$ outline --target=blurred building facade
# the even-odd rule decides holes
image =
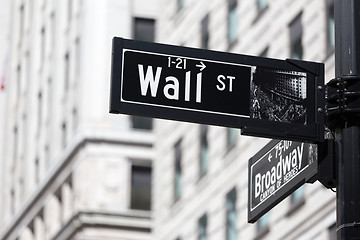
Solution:
[[[335,193],[318,183],[304,185],[254,224],[247,224],[248,182],[248,160],[270,140],[265,139],[241,136],[239,130],[210,126],[162,120],[157,120],[155,124],[156,140],[155,147],[157,156],[153,166],[153,192],[154,240],[207,240],[222,239],[226,240],[247,239],[331,240],[336,239],[335,234]],[[161,5],[165,8],[158,20],[157,40],[161,42],[192,47],[283,59],[291,58],[322,62],[326,65],[326,81],[334,77],[334,28],[333,1],[254,0],[250,1],[228,0],[199,1],[193,0],[163,0]]]
[[[5,144],[3,144],[5,140],[5,136],[1,133],[5,130],[5,101],[6,103],[5,85],[7,78],[8,52],[8,48],[10,40],[10,36],[9,32],[10,26],[10,16],[11,2],[4,0],[0,0],[0,8],[2,19],[0,23],[0,45],[2,46],[0,49],[0,108],[0,150],[0,156],[2,156],[5,149]],[[3,173],[0,170],[0,189],[2,189],[2,177]],[[0,217],[2,214],[2,197],[0,197]],[[0,165],[1,163],[1,157],[0,159]]]
[[[5,88],[0,93],[0,130],[1,197],[0,218],[0,239],[42,239],[131,239],[182,240],[287,239],[320,240],[335,239],[335,194],[318,183],[307,184],[278,205],[255,224],[247,224],[247,211],[248,159],[270,140],[240,136],[239,130],[227,128],[161,120],[152,121],[144,118],[108,114],[111,56],[111,40],[113,36],[172,44],[283,59],[290,57],[326,63],[326,80],[334,76],[333,1],[253,0],[249,1],[235,0],[104,0],[100,1],[82,0],[13,0],[11,4],[8,46]]]
[[[9,39],[5,39],[8,44],[7,74],[4,89],[0,91],[1,103],[1,157],[1,192],[0,239],[138,239],[151,239],[151,180],[154,138],[151,119],[112,115],[108,114],[110,81],[111,55],[111,41],[114,36],[154,41],[156,18],[159,14],[157,1],[135,0],[110,0],[102,1],[80,0],[16,0],[7,2],[9,12],[1,16],[10,18],[0,23],[9,24],[8,31]]]

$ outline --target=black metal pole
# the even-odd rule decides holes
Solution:
[[[360,239],[360,127],[360,104],[359,100],[360,92],[360,10],[360,0],[335,0],[335,73],[338,81],[339,91],[339,105],[340,112],[336,126],[337,160],[338,167],[337,178],[337,239],[341,240]]]

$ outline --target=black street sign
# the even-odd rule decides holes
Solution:
[[[284,140],[273,140],[249,160],[248,172],[249,170],[249,184],[248,188],[249,192],[248,207],[248,222],[253,223],[282,200],[288,196],[300,186],[306,182],[314,181],[318,171],[318,164],[317,145],[301,142],[296,142]]]
[[[110,109],[110,113],[121,113],[215,125],[230,127],[241,128],[243,134],[275,138],[317,142],[323,140],[324,130],[323,122],[324,96],[323,86],[324,82],[324,64],[292,60],[279,60],[176,46],[127,40],[119,38],[113,38]]]

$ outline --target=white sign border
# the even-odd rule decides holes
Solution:
[[[253,173],[253,167],[261,160],[271,151],[275,148],[278,143],[277,143],[268,151],[260,158],[255,162],[251,165],[250,176],[251,176],[250,181],[250,199],[249,199],[251,202],[251,211],[255,210],[258,207],[262,204],[272,196],[283,187],[287,185],[289,183],[302,172],[309,167],[309,163],[303,168],[294,176],[286,183],[281,185],[281,187],[276,189],[275,191],[270,194],[262,201],[254,207],[253,206],[252,196],[253,184],[253,177],[252,179]],[[283,140],[282,140],[280,141],[285,141]]]
[[[120,100],[121,102],[134,104],[150,106],[166,108],[182,110],[186,110],[190,111],[206,113],[221,115],[232,116],[246,118],[250,118],[250,114],[249,116],[245,115],[234,114],[221,112],[217,112],[197,109],[188,108],[171,106],[158,104],[146,103],[134,101],[130,101],[123,98],[123,92],[121,91],[124,91],[123,84],[124,64],[125,60],[124,56],[126,51],[142,53],[146,54],[163,56],[170,57],[177,57],[189,59],[194,60],[209,62],[224,64],[237,66],[248,67],[253,69],[255,68],[256,70],[256,66],[252,66],[248,65],[232,63],[212,60],[203,59],[190,57],[181,56],[177,55],[165,54],[151,52],[135,50],[131,49],[125,49],[124,47],[122,54],[121,78],[120,95]],[[253,75],[251,74],[250,83],[253,79]]]

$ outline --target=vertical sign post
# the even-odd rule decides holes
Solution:
[[[360,104],[359,98],[360,94],[360,34],[360,1],[356,0],[335,0],[335,70],[336,78],[328,83],[329,89],[333,89],[334,95],[328,97],[328,102],[334,96],[338,105],[332,108],[329,114],[328,120],[331,124],[331,128],[336,131],[336,141],[338,148],[338,171],[337,194],[337,240],[359,239],[360,233],[360,130],[359,126]]]

